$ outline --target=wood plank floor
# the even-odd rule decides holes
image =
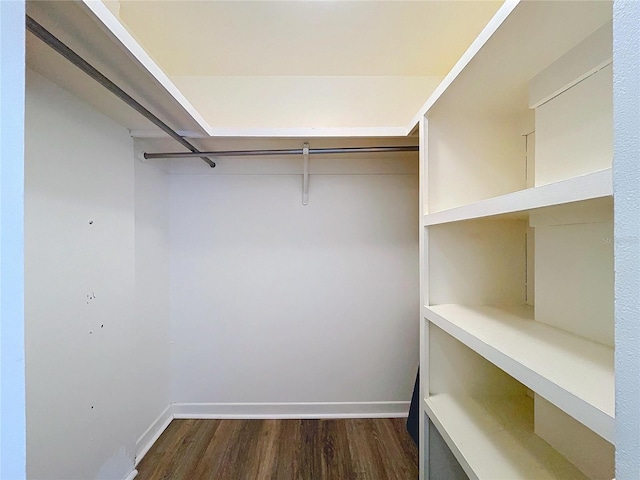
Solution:
[[[135,480],[199,480],[203,479],[230,480],[326,480],[393,480],[418,479],[418,456],[416,447],[406,431],[404,419],[340,419],[336,420],[174,420],[165,431],[137,467],[139,473]]]

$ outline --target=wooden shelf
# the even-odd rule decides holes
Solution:
[[[173,79],[160,67],[119,18],[118,19],[102,1],[80,0],[73,2],[28,2],[27,12],[30,16],[134,98],[182,135],[190,138],[225,137],[237,137],[320,138],[324,137],[347,138],[390,137],[405,138],[412,131],[405,123],[375,126],[315,127],[274,127],[212,126],[182,92]],[[135,138],[161,133],[157,127],[123,103],[115,100],[112,94],[68,62],[31,34],[27,34],[27,66],[51,80],[130,130]]]
[[[501,309],[487,306],[472,307],[451,304],[426,307],[427,319],[476,352],[610,442],[614,443],[614,413],[615,409],[614,372],[614,349],[542,323],[533,320],[533,308],[526,306]]]
[[[187,136],[205,136],[210,127],[162,71],[117,21],[102,2],[30,2],[27,6],[27,14],[58,38],[120,87],[171,126]],[[27,67],[43,75],[132,131],[161,132],[158,128],[123,102],[117,100],[111,93],[31,34],[26,35],[26,57]]]
[[[425,409],[469,477],[479,479],[612,478],[614,469],[615,389],[613,333],[613,222],[611,86],[611,2],[506,2],[415,117],[421,136],[421,199],[422,227],[420,231],[421,287],[425,321],[421,322],[421,364],[429,373],[421,377],[421,388],[434,396],[425,400]],[[436,466],[454,477],[453,458],[448,457]],[[520,306],[526,297],[535,306]],[[528,388],[536,400],[524,398]],[[422,458],[423,469],[430,464]]]
[[[424,401],[425,410],[471,480],[480,479],[538,480],[553,479],[573,480],[588,478],[548,444],[533,432],[533,400],[527,396],[513,397],[505,397],[495,396],[475,398],[443,394],[432,396]]]
[[[430,214],[424,215],[424,226],[434,225],[506,214],[524,212],[540,208],[611,196],[612,192],[612,169],[608,168],[600,171],[537,187],[531,188],[476,202],[468,205]]]
[[[505,3],[420,109],[411,122],[409,130],[415,127],[423,116],[436,108],[460,108],[467,111],[501,113],[511,113],[528,108],[528,84],[531,79],[598,28],[611,19],[611,7],[609,2],[592,3],[586,9],[583,2],[524,2],[517,0]],[[567,28],[566,18],[572,18],[572,28]]]

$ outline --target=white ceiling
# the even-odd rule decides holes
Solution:
[[[342,0],[320,1],[132,1],[122,0],[115,8],[120,18],[142,45],[169,75],[219,76],[442,76],[446,74],[501,5],[503,1],[434,1],[354,1]]]

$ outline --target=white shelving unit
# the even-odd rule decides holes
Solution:
[[[461,466],[471,479],[493,478],[534,479],[543,480],[560,478],[568,480],[587,479],[580,471],[549,445],[533,432],[532,399],[525,396],[476,398],[443,394],[433,396],[425,401],[425,409],[443,434],[446,442],[461,461]],[[502,461],[495,461],[496,457]]]
[[[436,428],[470,479],[569,479],[610,480],[614,475],[615,405],[613,328],[612,65],[612,11],[610,2],[507,2],[433,98],[428,100],[420,123],[422,200],[421,296],[424,307],[421,328],[421,391],[424,399],[423,440],[430,438],[429,428]],[[422,441],[421,478],[429,478],[429,444]]]
[[[439,305],[426,308],[428,320],[533,390],[540,393],[612,443],[614,439],[614,395],[613,348],[594,342],[560,329],[535,321],[533,307],[521,306],[506,310],[486,306],[470,307],[458,305]]]
[[[537,187],[530,188],[443,211],[424,215],[424,226],[435,225],[465,220],[495,216],[509,213],[528,212],[541,208],[566,204],[586,200],[611,197],[612,193],[612,177],[611,168],[602,170]]]

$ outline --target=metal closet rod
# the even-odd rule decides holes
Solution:
[[[172,138],[191,151],[195,157],[201,157],[212,169],[217,165],[193,145],[124,91],[108,78],[86,61],[28,15],[26,15],[26,26],[29,31],[62,56],[89,76],[106,88],[124,102],[146,118],[166,133]]]
[[[261,156],[280,155],[303,155],[303,149],[255,150],[233,151],[214,151],[202,152],[165,123],[99,71],[28,15],[26,15],[26,26],[29,31],[51,48],[89,76],[107,89],[190,151],[190,152],[144,153],[144,159],[199,157],[213,168],[217,165],[207,157]],[[373,153],[386,152],[418,151],[418,146],[383,146],[381,147],[363,147],[323,148],[309,149],[309,154]]]
[[[332,148],[315,148],[307,150],[309,154],[333,154],[356,153],[404,152],[411,152],[420,150],[418,146],[380,146],[376,147],[354,147]],[[199,152],[202,154],[213,157],[261,156],[284,155],[302,155],[305,151],[302,148],[298,149],[283,149],[261,150],[214,151]],[[184,158],[189,158],[198,156],[197,154],[189,152],[166,152],[164,153],[144,153],[144,159],[151,159]]]

